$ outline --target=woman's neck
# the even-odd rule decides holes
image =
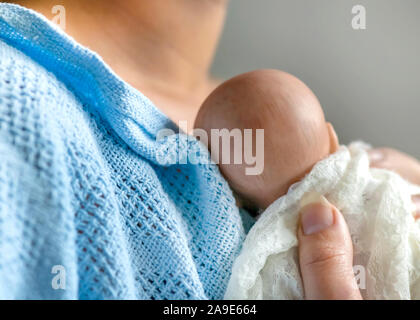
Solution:
[[[118,75],[135,87],[146,92],[149,91],[175,97],[198,90],[209,83],[208,73],[224,21],[227,0],[126,0],[122,1],[110,0],[65,0],[60,3],[66,8],[66,32],[82,44],[99,53]],[[43,14],[48,18],[52,18],[51,8],[58,3],[54,0],[24,0],[15,2],[33,9]]]

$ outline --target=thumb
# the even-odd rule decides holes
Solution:
[[[319,195],[314,198],[314,194],[311,194],[310,199],[306,198],[302,204],[302,208],[300,212],[300,221],[298,229],[299,249],[299,259],[305,294],[306,299],[340,299],[344,300],[361,299],[361,295],[356,282],[353,271],[353,249],[350,235],[346,224],[342,214],[323,197]]]

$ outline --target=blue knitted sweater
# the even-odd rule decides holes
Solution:
[[[147,98],[116,76],[99,56],[78,44],[38,14],[15,5],[0,4],[0,299],[28,298],[81,299],[222,299],[229,278],[233,261],[240,248],[246,229],[229,188],[214,164],[180,164],[162,165],[158,155],[178,158],[181,133],[156,141],[156,135],[161,128],[177,128]],[[208,157],[207,152],[200,149],[203,155]]]

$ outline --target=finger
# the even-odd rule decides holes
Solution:
[[[378,148],[376,149],[370,149],[368,152],[369,159],[370,161],[370,165],[373,167],[380,167],[384,166],[385,161],[386,157],[386,152],[384,149]]]
[[[415,205],[414,217],[416,220],[420,218],[420,195],[413,195],[412,198],[412,200]]]
[[[347,300],[354,299],[361,299],[361,295],[356,282],[353,271],[353,250],[350,235],[344,219],[339,211],[325,200],[305,205],[301,210],[298,232],[299,244],[299,259],[305,294],[305,299],[343,299]]]

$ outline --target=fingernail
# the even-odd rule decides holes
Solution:
[[[383,160],[384,158],[384,153],[382,151],[376,150],[370,150],[368,154],[371,162],[378,162]]]
[[[300,201],[300,209],[310,204],[314,203],[318,203],[322,204],[326,206],[331,206],[330,202],[323,196],[319,193],[314,191],[315,192],[308,192],[304,194]]]
[[[412,201],[413,201],[415,205],[420,206],[420,195],[413,195],[412,197]]]
[[[323,196],[316,193],[311,193],[304,196],[301,201],[301,224],[304,235],[309,235],[317,233],[329,227],[333,224],[333,213],[331,204],[326,200]]]
[[[415,219],[420,219],[420,195],[414,195],[413,194],[412,199],[414,206],[414,210],[413,214]]]

